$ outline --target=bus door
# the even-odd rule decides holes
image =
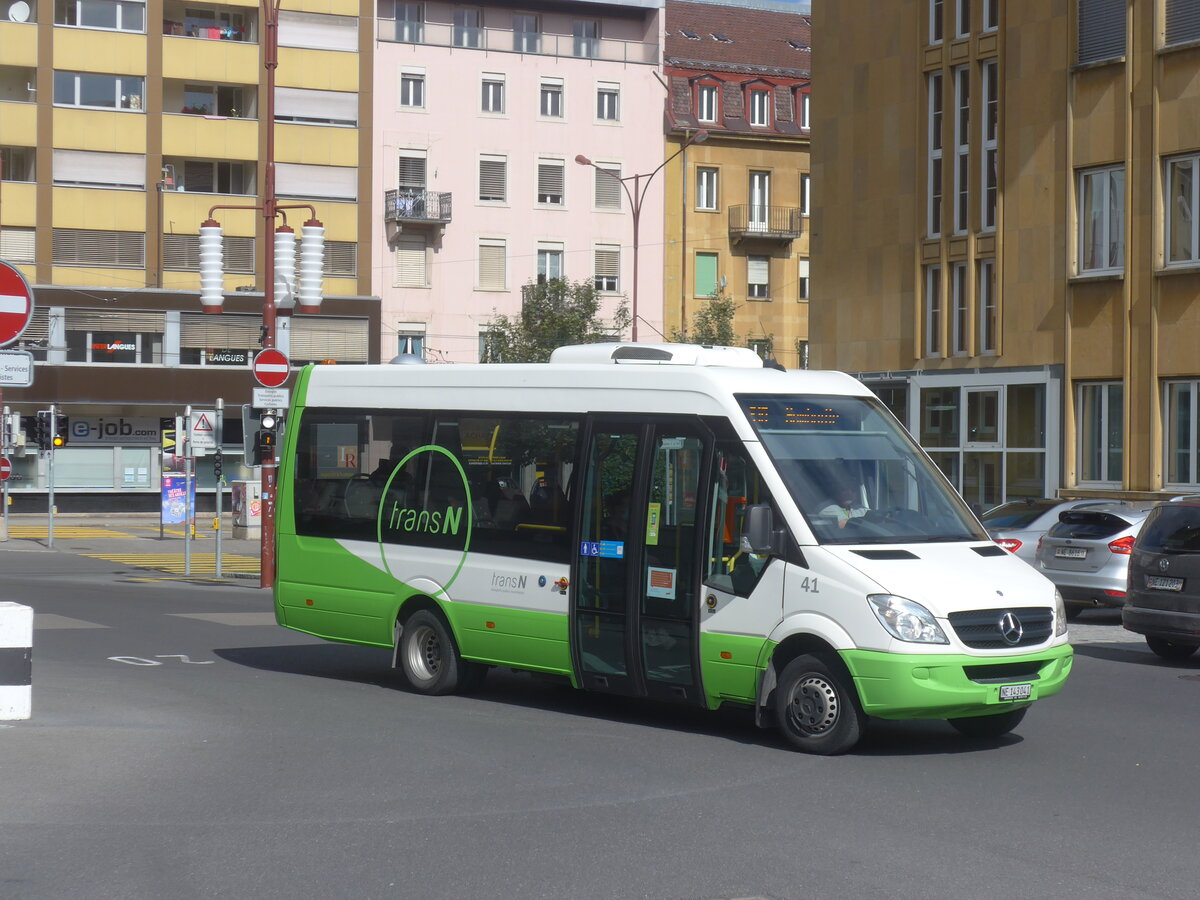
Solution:
[[[698,657],[699,553],[704,539],[705,483],[712,440],[698,420],[685,417],[635,424],[627,416],[619,420],[596,417],[591,422],[583,461],[581,516],[571,604],[572,650],[579,683],[586,689],[701,703]]]

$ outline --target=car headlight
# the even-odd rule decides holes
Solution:
[[[888,594],[874,594],[866,596],[871,608],[881,624],[889,634],[901,641],[917,643],[948,644],[948,639],[932,614],[920,604],[904,598]]]
[[[1055,589],[1055,613],[1054,611],[1055,637],[1067,634],[1067,620],[1064,600],[1059,590]]]

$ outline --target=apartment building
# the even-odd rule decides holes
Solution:
[[[679,159],[667,165],[664,293],[668,334],[679,329],[718,291],[737,303],[734,326],[739,339],[789,368],[808,367],[809,245],[808,233],[811,58],[811,19],[799,5],[750,0],[742,3],[667,0],[664,68],[670,91],[667,107],[667,158],[679,151]],[[689,145],[701,131],[705,139]]]
[[[543,278],[593,279],[603,298],[602,314],[612,314],[623,297],[632,298],[635,256],[641,272],[637,314],[647,334],[662,330],[662,184],[653,184],[640,209],[640,244],[633,245],[633,208],[620,179],[654,170],[662,161],[663,89],[655,77],[661,56],[662,0],[551,0],[526,6],[500,2],[382,2],[376,23],[372,196],[378,201],[374,231],[372,292],[382,298],[382,357],[411,348],[430,362],[474,362],[485,356],[488,324],[496,314],[518,314],[523,287]]]
[[[1055,494],[1151,496],[1200,486],[1197,397],[1200,392],[1200,243],[1195,216],[1200,170],[1200,10],[1187,0],[1128,3],[1123,0],[912,0],[883,4],[860,0],[816,0],[813,13],[824,89],[814,106],[814,180],[821,186],[814,208],[813,364],[856,372],[896,411],[970,502],[982,507],[1010,498]]]
[[[231,407],[251,399],[250,357],[259,349],[265,247],[273,229],[253,207],[262,201],[268,128],[274,127],[279,202],[312,205],[326,228],[322,314],[287,318],[281,333],[294,361],[377,361],[378,302],[370,299],[369,240],[371,225],[369,88],[373,45],[370,12],[351,0],[290,3],[280,14],[275,122],[266,121],[265,23],[258,3],[245,0],[218,3],[166,0],[0,0],[0,257],[19,266],[33,287],[37,310],[20,346],[37,361],[32,387],[4,389],[4,403],[26,415],[54,403],[72,418],[73,442],[57,456],[56,482],[83,495],[120,491],[154,502],[159,418],[222,396]],[[199,300],[198,228],[211,213],[224,226],[225,315],[202,315]],[[45,490],[45,461],[30,453],[17,459],[14,492]],[[109,441],[100,421],[128,423]],[[304,209],[289,211],[289,223],[298,227],[311,213]],[[231,420],[227,435],[240,436],[239,418]]]

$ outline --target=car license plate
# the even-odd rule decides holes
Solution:
[[[1023,684],[1001,685],[999,691],[999,699],[1002,701],[1012,701],[1025,699],[1029,699],[1032,694],[1032,684],[1027,683]]]
[[[1184,579],[1174,577],[1152,576],[1147,576],[1147,586],[1149,589],[1170,591],[1181,591],[1184,585]]]
[[[1078,547],[1059,547],[1055,549],[1055,557],[1060,558],[1082,559],[1087,557],[1087,549]]]

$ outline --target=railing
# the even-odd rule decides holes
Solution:
[[[447,193],[400,189],[385,191],[384,221],[393,222],[424,223],[449,223],[452,217],[452,193]]]
[[[729,210],[729,230],[731,234],[746,237],[787,240],[800,237],[802,229],[802,211],[798,208],[755,205],[732,205]]]
[[[510,29],[469,27],[444,24],[388,19],[378,19],[378,37],[382,41],[481,50],[495,52],[511,52],[560,57],[570,57],[636,64],[658,64],[657,44],[569,35],[514,31]]]

